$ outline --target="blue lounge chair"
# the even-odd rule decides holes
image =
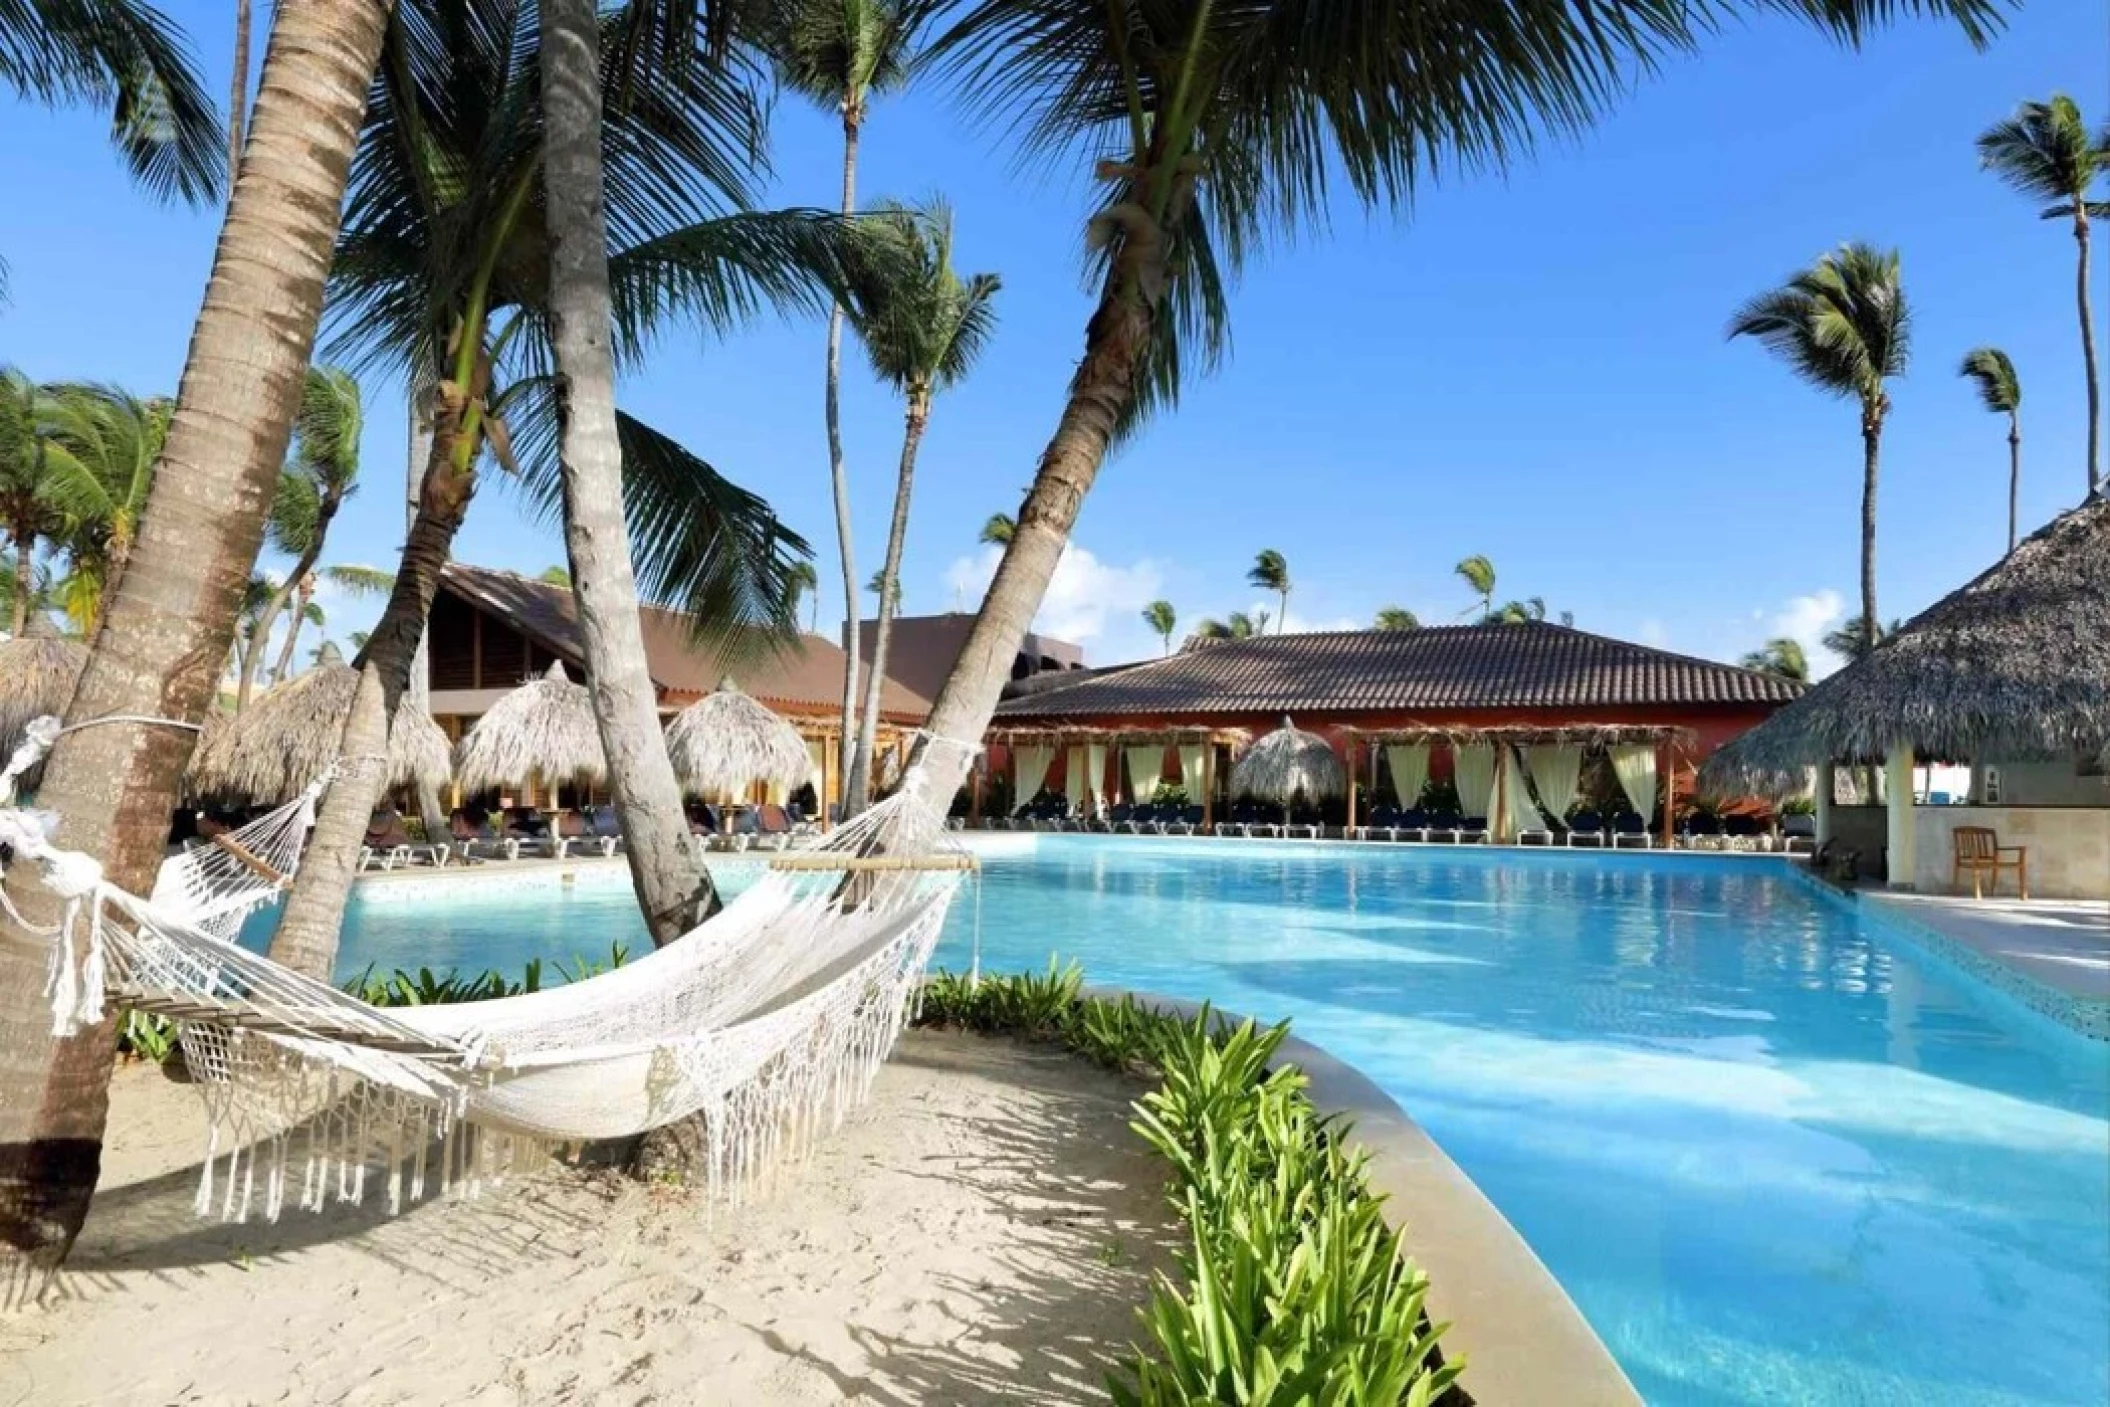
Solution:
[[[1606,842],[1603,820],[1596,811],[1578,811],[1569,821],[1565,843],[1570,847],[1585,843],[1601,848]]]
[[[1614,816],[1611,828],[1611,843],[1615,849],[1631,844],[1637,844],[1643,848],[1653,848],[1655,843],[1642,817],[1630,810],[1622,810]]]
[[[1388,834],[1393,827],[1396,809],[1389,805],[1380,804],[1371,808],[1365,815],[1363,824],[1353,827],[1349,837],[1358,840],[1370,840],[1374,834]]]
[[[1118,830],[1124,829],[1133,834],[1142,834],[1146,828],[1155,829],[1157,809],[1152,803],[1142,803],[1132,807],[1126,819],[1118,822],[1114,828]]]
[[[1485,817],[1466,817],[1459,820],[1454,831],[1454,837],[1459,843],[1474,842],[1485,842],[1489,837],[1489,827]]]
[[[1815,817],[1808,813],[1791,813],[1781,817],[1780,830],[1783,850],[1794,854],[1799,847],[1806,852],[1814,852],[1816,845],[1816,826]]]

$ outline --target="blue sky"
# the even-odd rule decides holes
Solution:
[[[1269,604],[1242,581],[1256,550],[1278,548],[1293,567],[1292,628],[1363,624],[1386,603],[1449,620],[1471,599],[1450,566],[1475,551],[1496,561],[1500,596],[1542,596],[1583,628],[1729,658],[1780,632],[1811,638],[1854,608],[1860,452],[1855,409],[1805,389],[1753,344],[1724,342],[1723,325],[1738,302],[1847,238],[1900,246],[1916,316],[1915,359],[1886,434],[1878,571],[1882,615],[1908,615],[1992,561],[2005,543],[2005,432],[1954,373],[1964,351],[1987,341],[2010,351],[2025,383],[2024,528],[2080,500],[2084,418],[2070,237],[1976,167],[1973,136],[2020,100],[2067,90],[2099,121],[2110,93],[2110,49],[2099,5],[2039,1],[1984,54],[1935,24],[1895,26],[1852,55],[1785,21],[1736,27],[1646,84],[1600,127],[1511,171],[1426,190],[1410,221],[1340,209],[1330,237],[1283,243],[1247,275],[1234,297],[1234,358],[1109,464],[1089,502],[1041,623],[1104,662],[1157,651],[1137,612],[1162,594],[1186,620]],[[1053,423],[1090,307],[1078,255],[1090,192],[1079,171],[1017,168],[996,134],[972,126],[936,83],[877,105],[866,133],[860,190],[867,198],[945,195],[957,209],[957,262],[1003,275],[1000,332],[973,379],[938,402],[922,455],[903,583],[910,612],[973,607],[990,566],[974,535],[990,511],[1013,511]],[[159,209],[126,184],[94,117],[7,104],[0,163],[0,247],[12,265],[13,305],[0,311],[0,358],[38,377],[113,380],[143,393],[173,390],[209,262],[217,215]],[[823,582],[837,576],[821,420],[822,324],[759,325],[724,341],[673,338],[622,400],[770,500],[817,548]],[[401,541],[402,389],[370,380],[364,489],[340,521],[330,558],[388,565]],[[844,409],[863,579],[878,563],[900,434],[900,412],[851,350]],[[491,475],[457,547],[462,559],[532,571],[563,559],[560,539]],[[775,110],[775,201],[832,204],[840,156],[834,120],[787,97]],[[165,0],[203,53],[211,88],[224,92],[231,6]],[[326,598],[333,635],[364,627],[375,608]],[[824,591],[824,630],[841,615],[840,588]]]

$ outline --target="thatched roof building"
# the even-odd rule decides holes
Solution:
[[[1772,792],[1800,789],[1809,768],[1831,763],[1876,763],[1903,747],[1923,761],[2027,760],[2101,754],[2110,743],[2110,501],[2098,498],[2046,525],[1994,566],[1920,614],[1874,652],[1813,687],[1804,696],[1714,754],[1701,774],[1703,784],[1717,791]]]
[[[42,615],[33,615],[22,635],[0,643],[0,760],[21,744],[25,724],[42,714],[64,714],[89,654],[87,645],[62,639]]]
[[[718,690],[684,709],[667,728],[666,743],[676,773],[688,791],[715,801],[741,796],[758,783],[790,792],[815,780],[813,762],[805,741],[787,721],[744,693],[728,678]]]
[[[552,787],[568,784],[596,785],[606,780],[606,759],[587,688],[570,680],[562,661],[551,663],[544,675],[503,694],[473,725],[456,750],[455,767],[461,786],[469,792],[526,785],[532,778]]]
[[[1341,796],[1347,787],[1346,767],[1326,738],[1296,728],[1290,718],[1284,717],[1280,727],[1255,740],[1235,762],[1231,780],[1233,794],[1287,805],[1301,796],[1312,802]]]
[[[292,798],[325,771],[338,756],[342,731],[351,709],[360,673],[340,659],[312,669],[255,697],[238,716],[210,716],[187,773],[191,790],[199,796],[271,804]],[[443,785],[450,775],[450,746],[438,724],[415,708],[407,694],[400,701],[390,733],[386,785],[393,787],[413,782]]]

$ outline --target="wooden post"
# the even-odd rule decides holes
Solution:
[[[970,767],[969,785],[970,791],[970,807],[968,821],[970,828],[980,829],[982,819],[982,787],[987,755],[986,751],[973,760]]]
[[[1506,764],[1505,750],[1508,744],[1497,741],[1495,745],[1495,767],[1492,815],[1487,818],[1488,833],[1492,842],[1498,844],[1507,843],[1509,837],[1504,834],[1506,810],[1505,800]]]
[[[1357,799],[1358,789],[1357,742],[1352,733],[1346,740],[1346,768],[1348,777],[1346,819],[1343,838],[1351,837],[1357,823]]]
[[[1666,741],[1661,745],[1662,803],[1663,810],[1661,831],[1662,847],[1667,850],[1674,848],[1675,835],[1673,818],[1676,795],[1676,750],[1674,742]]]
[[[820,800],[821,826],[824,833],[833,829],[833,813],[832,807],[837,779],[832,765],[837,757],[837,748],[834,735],[823,730],[822,782]]]
[[[1821,846],[1833,838],[1834,817],[1833,812],[1837,769],[1834,763],[1826,762],[1818,767],[1814,792],[1816,843]]]
[[[1202,767],[1202,786],[1203,828],[1205,832],[1213,830],[1213,808],[1216,743],[1213,736],[1205,740]]]

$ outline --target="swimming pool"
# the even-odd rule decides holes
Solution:
[[[2103,1403],[2110,1394],[2110,1050],[2054,1026],[1762,861],[1274,843],[990,836],[980,900],[984,968],[1043,968],[1052,952],[1082,962],[1090,978],[1282,1018],[1375,1078],[1435,1136],[1545,1259],[1650,1403],[1687,1407],[1737,1403]],[[616,936],[644,944],[626,876],[615,868],[563,885],[552,874],[360,887],[339,966],[518,967],[529,958],[602,954]],[[939,962],[965,968],[975,904],[957,904]],[[716,865],[733,888],[756,870],[750,859]]]

